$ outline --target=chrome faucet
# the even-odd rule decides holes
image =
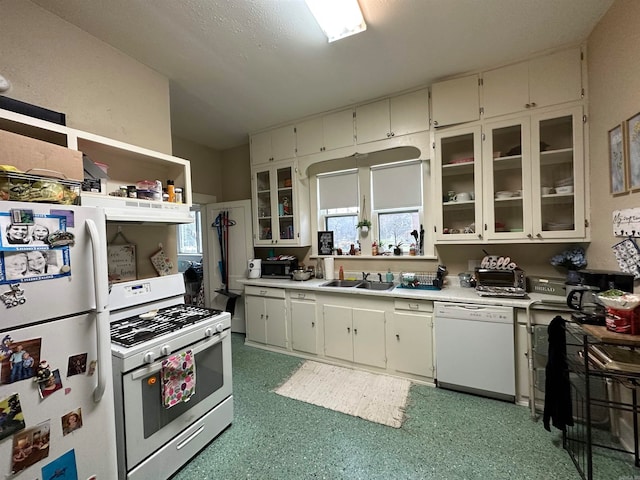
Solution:
[[[367,281],[368,277],[371,274],[369,273],[362,272],[362,277],[363,281]]]
[[[378,272],[377,274],[379,278],[379,282],[380,282],[384,281],[382,279],[382,274]]]

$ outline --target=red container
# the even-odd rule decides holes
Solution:
[[[606,309],[606,328],[611,331],[618,333],[629,334],[635,335],[640,334],[640,307],[636,307],[635,309],[627,310],[621,310],[608,307]]]

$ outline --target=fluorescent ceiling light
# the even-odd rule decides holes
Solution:
[[[307,5],[325,34],[328,38],[328,42],[332,42],[340,39],[366,30],[366,24],[363,17],[357,0],[305,0]]]

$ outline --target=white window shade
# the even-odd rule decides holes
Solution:
[[[388,165],[377,167],[372,167],[371,171],[373,199],[373,210],[377,210],[412,207],[421,207],[423,195],[422,192],[422,173],[420,160],[416,162],[404,163],[397,165]]]
[[[343,208],[358,207],[358,178],[357,171],[352,171],[334,174],[318,176],[319,206],[320,210]]]

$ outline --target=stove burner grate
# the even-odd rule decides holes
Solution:
[[[183,304],[159,309],[154,319],[141,319],[139,315],[112,322],[110,325],[111,341],[122,346],[129,347],[143,343],[149,340],[183,328],[201,321],[222,314],[221,310]]]

